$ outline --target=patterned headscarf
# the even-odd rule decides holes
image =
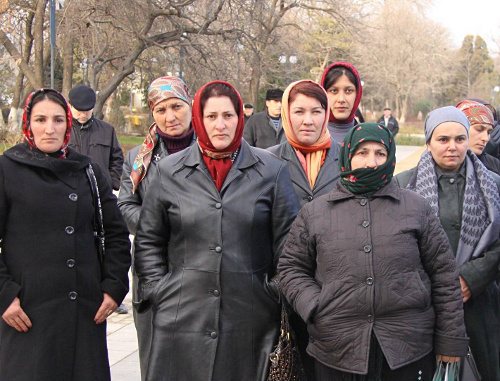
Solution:
[[[205,85],[196,92],[193,104],[193,117],[192,121],[195,132],[198,137],[198,144],[203,156],[205,162],[219,191],[221,190],[223,183],[232,165],[231,158],[240,147],[244,128],[244,119],[243,104],[240,96],[236,89],[227,82],[219,81],[214,81]],[[206,131],[203,120],[203,111],[201,105],[201,97],[206,87],[217,83],[225,85],[231,88],[238,97],[239,111],[237,128],[233,140],[228,147],[222,150],[216,149],[211,142]]]
[[[364,194],[368,195],[372,194],[390,182],[393,176],[396,162],[395,156],[396,152],[396,147],[392,133],[384,125],[375,123],[363,123],[352,128],[346,136],[341,147],[339,157],[339,164],[341,183],[345,185],[348,190],[355,194]],[[359,168],[351,171],[351,159],[360,144],[368,141],[379,143],[385,146],[388,154],[386,162],[382,165],[375,168]]]
[[[33,148],[38,149],[35,142],[32,130],[31,129],[30,122],[33,105],[33,100],[40,94],[54,93],[59,98],[65,106],[64,110],[66,114],[67,127],[62,146],[60,148],[60,159],[64,159],[67,154],[67,147],[70,139],[72,123],[72,116],[70,107],[68,103],[61,93],[53,89],[47,88],[43,88],[31,93],[26,100],[23,117],[23,132],[24,140]],[[42,96],[42,101],[47,96]]]
[[[326,76],[330,70],[337,68],[345,68],[353,73],[356,79],[356,97],[350,114],[347,119],[343,120],[339,120],[334,117],[333,112],[330,113],[329,121],[331,121],[340,124],[346,124],[351,123],[354,119],[356,111],[357,110],[362,97],[362,87],[360,75],[355,67],[349,63],[345,62],[335,62],[326,68],[322,76],[321,82],[321,86],[327,91],[329,91],[325,87]]]
[[[486,106],[474,101],[469,100],[465,100],[457,104],[456,108],[463,112],[467,117],[471,125],[478,124],[489,124],[494,127],[494,118],[493,114],[490,109]]]
[[[176,77],[167,76],[158,78],[153,81],[148,89],[148,103],[151,113],[157,104],[171,98],[178,98],[185,102],[191,107],[192,101],[189,91],[184,81]],[[153,151],[158,142],[157,124],[153,123],[150,127],[147,135],[133,163],[130,177],[133,184],[132,191],[134,194],[139,184],[146,175],[152,158]]]
[[[313,189],[325,157],[327,149],[331,148],[331,140],[328,128],[328,117],[330,110],[330,106],[326,92],[321,86],[314,82],[309,80],[302,80],[290,84],[285,91],[283,96],[281,113],[282,123],[287,140],[294,149],[308,179],[311,189]],[[292,89],[302,83],[311,83],[324,93],[327,100],[327,107],[321,133],[316,142],[309,146],[302,146],[294,132],[290,120],[290,110],[289,97]]]

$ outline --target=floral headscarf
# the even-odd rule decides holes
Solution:
[[[293,83],[288,86],[284,93],[282,101],[282,107],[281,111],[282,123],[287,140],[294,149],[308,179],[311,189],[313,189],[325,157],[327,149],[331,148],[331,141],[330,134],[327,127],[329,118],[330,106],[326,92],[319,84],[309,80],[302,80]],[[312,83],[323,92],[327,100],[327,107],[324,121],[320,135],[315,143],[306,147],[301,145],[294,132],[290,120],[290,109],[289,98],[291,90],[301,83]]]
[[[31,93],[26,100],[23,117],[23,133],[24,139],[32,148],[39,149],[36,145],[33,133],[31,129],[30,122],[33,105],[33,99],[40,94],[52,93],[59,97],[65,106],[64,110],[66,115],[67,127],[63,143],[59,150],[60,154],[59,158],[64,159],[67,154],[67,148],[71,135],[72,119],[72,115],[70,107],[68,103],[61,93],[53,89],[47,88],[42,88]]]
[[[353,194],[372,194],[390,182],[393,176],[396,162],[395,156],[396,152],[396,147],[392,133],[383,124],[373,123],[363,123],[352,128],[346,136],[341,147],[339,157],[339,165],[341,181]],[[388,154],[386,162],[376,168],[359,168],[351,171],[351,160],[358,147],[361,143],[369,141],[379,143],[385,146]]]
[[[169,76],[166,76],[155,79],[148,88],[148,104],[151,112],[158,103],[171,98],[179,98],[191,107],[192,101],[189,91],[184,81],[180,78]],[[133,186],[132,191],[134,194],[139,184],[145,177],[153,155],[153,151],[158,142],[157,124],[153,123],[148,130],[148,133],[133,163],[130,176]],[[191,129],[187,133],[192,133]]]

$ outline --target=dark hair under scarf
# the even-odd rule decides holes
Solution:
[[[33,106],[44,100],[49,100],[63,107],[64,111],[65,111],[67,124],[65,136],[62,145],[57,153],[59,159],[64,159],[67,154],[67,147],[70,139],[72,123],[72,115],[70,107],[68,103],[61,93],[53,89],[47,88],[42,88],[31,93],[26,100],[23,117],[23,131],[24,140],[33,148],[38,149],[35,142],[33,133],[31,129],[30,122]]]
[[[339,157],[339,166],[341,182],[348,190],[355,194],[371,195],[391,181],[394,172],[396,161],[395,157],[396,147],[392,133],[384,125],[375,123],[362,123],[349,131],[344,140],[341,147]],[[382,165],[375,168],[359,168],[351,171],[351,160],[359,145],[365,142],[374,142],[382,144],[387,150],[388,154],[387,161]]]
[[[345,62],[335,62],[326,68],[322,76],[321,82],[321,86],[328,92],[328,88],[333,84],[327,83],[327,78],[329,73],[333,70],[346,70],[351,72],[355,78],[354,84],[356,88],[356,97],[350,115],[344,120],[338,120],[334,117],[333,112],[330,112],[329,120],[336,123],[343,124],[351,123],[354,119],[356,111],[357,110],[362,97],[362,88],[361,79],[359,74],[357,70],[352,64]]]

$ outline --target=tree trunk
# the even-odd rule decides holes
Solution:
[[[62,94],[67,98],[72,87],[73,65],[73,40],[71,36],[65,36],[64,39],[62,51],[63,59],[63,75]]]
[[[34,30],[34,35],[35,49],[34,56],[35,54],[34,65],[34,70],[36,81],[35,88],[43,87],[43,63],[44,59],[43,54],[43,45],[44,41],[43,36],[44,27],[43,29],[45,10],[46,4],[46,0],[38,0],[35,13]]]

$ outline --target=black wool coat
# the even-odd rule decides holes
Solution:
[[[251,147],[244,141],[219,193],[196,144],[164,159],[157,164],[158,172],[152,179],[143,204],[135,239],[135,267],[140,280],[140,289],[144,303],[151,302],[153,310],[153,336],[147,379],[169,381],[265,381],[267,377],[270,353],[276,342],[280,324],[280,306],[277,294],[269,279],[276,273],[276,267],[286,236],[299,208],[285,163],[266,151]]]
[[[103,300],[103,293],[108,293],[119,305],[128,291],[128,270],[130,263],[128,231],[116,203],[116,199],[98,165],[93,165],[101,196],[106,236],[106,253],[101,267],[96,247],[92,224],[94,210],[89,182],[85,170],[91,159],[70,150],[65,161],[53,158],[23,143],[8,150],[0,159],[0,236],[2,243],[0,262],[0,314],[4,313],[16,296],[20,297],[21,305],[33,324],[28,333],[21,333],[0,320],[1,343],[0,348],[0,380],[41,380],[110,380],[106,341],[106,324],[96,325],[94,317]]]

